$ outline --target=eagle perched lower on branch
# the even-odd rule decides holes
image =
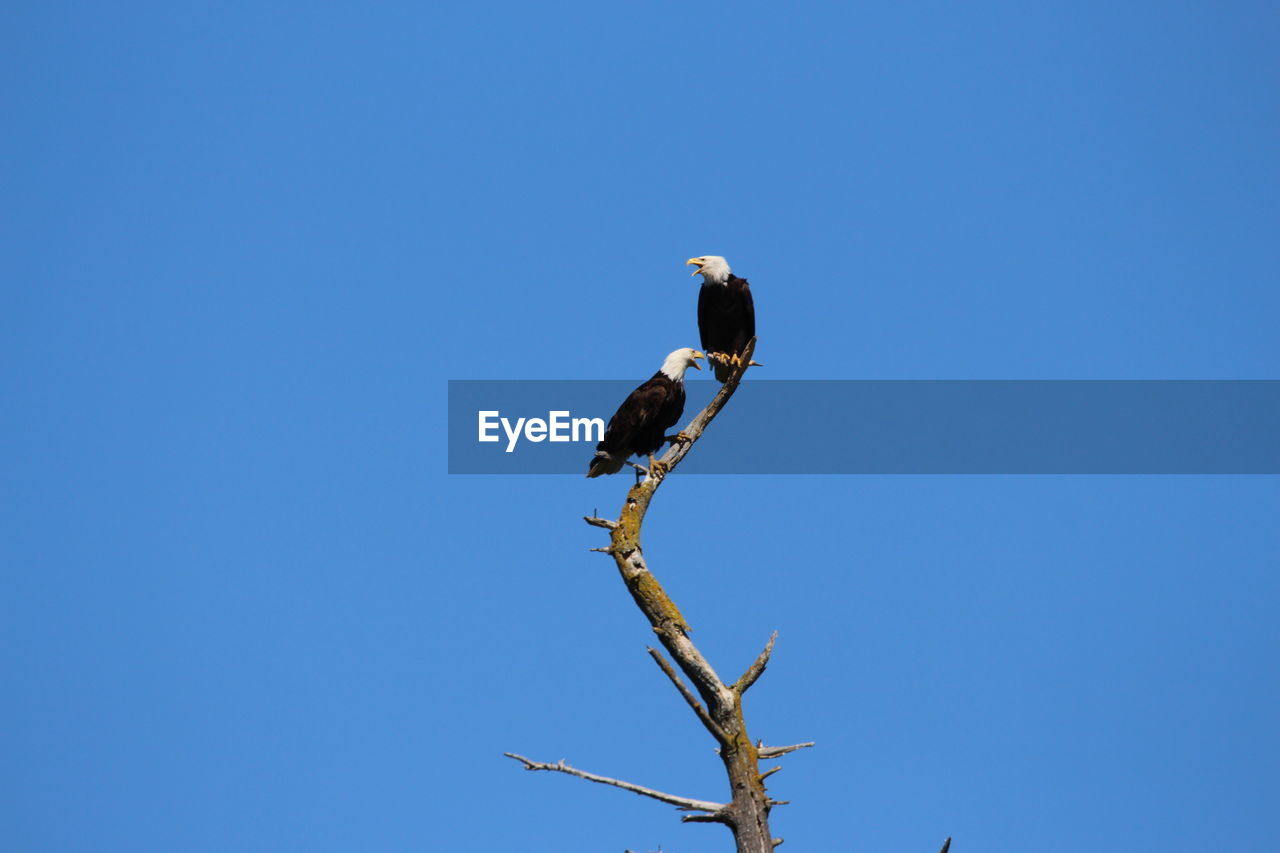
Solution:
[[[687,367],[701,369],[697,362],[704,354],[690,348],[681,348],[670,353],[657,373],[630,393],[610,420],[585,475],[590,478],[617,473],[632,455],[648,455],[650,470],[654,468],[653,454],[667,441],[666,430],[676,424],[683,413],[685,401],[684,376]]]

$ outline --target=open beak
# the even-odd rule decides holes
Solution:
[[[704,259],[699,257],[691,258],[686,261],[686,265],[696,267],[695,271],[690,275],[695,275],[699,274],[704,263]]]
[[[704,354],[695,350],[692,357],[694,359],[691,365],[693,367],[696,369],[701,370],[701,366],[697,363],[697,359],[705,358]]]

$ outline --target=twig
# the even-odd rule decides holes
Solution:
[[[647,646],[647,651],[670,680],[704,725],[719,742],[724,743],[728,741],[727,736],[672,667],[657,649]]]
[[[948,837],[945,841],[940,850],[939,853],[948,853],[951,844],[952,838]]]
[[[617,528],[617,523],[609,519],[593,516],[584,516],[584,521],[590,525],[610,530]]]
[[[503,755],[523,763],[526,770],[535,771],[542,770],[559,772],[597,783],[609,785],[658,800],[683,810],[716,813],[726,809],[725,804],[677,796],[609,777],[594,774],[571,767],[563,760],[553,764],[534,761],[521,755],[508,752]]]
[[[732,688],[739,696],[747,691],[764,672],[766,668],[774,647],[778,634],[776,629],[771,635],[764,649],[743,675],[735,683]]]
[[[809,748],[815,746],[815,742],[807,742],[785,746],[767,746],[759,745],[757,749],[759,759],[771,759],[805,748]]]

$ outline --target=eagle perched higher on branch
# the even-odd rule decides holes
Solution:
[[[692,275],[702,274],[703,279],[698,302],[697,315],[702,347],[714,369],[716,379],[722,383],[726,382],[748,343],[755,335],[755,317],[753,299],[747,280],[734,275],[725,257],[709,255],[689,259],[685,264],[698,267]]]

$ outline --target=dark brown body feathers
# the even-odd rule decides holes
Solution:
[[[658,451],[663,445],[667,430],[678,422],[683,413],[685,398],[684,381],[675,381],[660,371],[632,391],[609,421],[602,441],[598,443],[596,455],[591,460],[586,477],[594,477],[619,471],[631,455],[644,456]]]
[[[702,347],[705,352],[716,352],[732,355],[741,353],[751,338],[755,336],[755,320],[753,300],[748,281],[732,274],[724,283],[704,283],[700,289],[697,314]],[[731,373],[730,367],[716,363],[714,367],[716,380],[724,383]]]

